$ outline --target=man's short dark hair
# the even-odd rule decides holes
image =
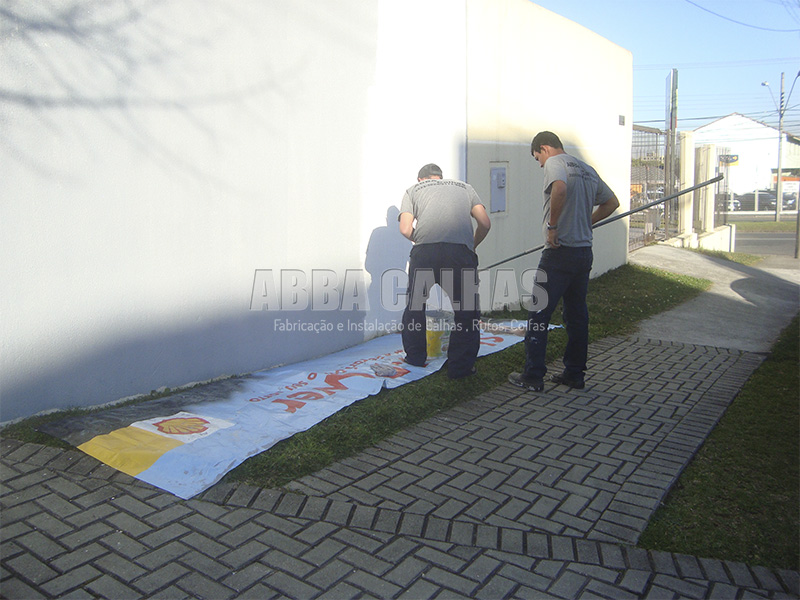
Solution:
[[[434,177],[439,177],[440,179],[443,175],[441,168],[437,165],[432,163],[429,163],[421,168],[418,174],[418,179],[426,179]]]
[[[549,131],[541,131],[533,139],[531,145],[531,154],[540,151],[542,146],[545,145],[550,146],[554,148],[563,150],[563,145],[557,135]]]

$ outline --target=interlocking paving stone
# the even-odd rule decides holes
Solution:
[[[176,562],[172,562],[157,569],[150,570],[147,575],[139,578],[132,585],[142,591],[146,596],[150,596],[159,590],[163,590],[190,572],[188,568]],[[165,594],[163,597],[172,597]]]
[[[42,590],[52,597],[66,597],[67,593],[77,589],[86,587],[93,581],[102,577],[103,573],[96,568],[88,565],[84,565],[70,570],[62,575],[48,581],[41,586]]]
[[[198,598],[212,598],[221,600],[236,597],[236,591],[228,586],[225,586],[199,572],[191,572],[176,582],[176,586],[188,593],[193,597]]]
[[[556,387],[538,395],[503,386],[339,463],[276,491],[223,483],[186,502],[120,473],[109,477],[109,469],[76,451],[59,451],[8,440],[0,441],[2,536],[0,595],[8,599],[46,597],[383,598],[529,598],[798,597],[798,573],[641,549],[633,546],[654,511],[762,357],[735,351],[638,339],[612,339],[591,345],[593,369],[582,392]]]
[[[155,570],[169,564],[185,555],[189,554],[193,551],[191,547],[179,541],[173,541],[164,545],[153,551],[137,557],[136,562],[151,571]]]

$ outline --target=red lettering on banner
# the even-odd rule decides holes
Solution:
[[[303,400],[316,400],[324,398],[323,394],[313,391],[303,391],[294,393],[288,395],[289,398],[295,398]]]
[[[370,378],[375,378],[372,375],[363,373],[331,373],[326,376],[325,382],[330,387],[315,388],[316,391],[307,390],[288,394],[286,399],[278,399],[271,401],[274,403],[281,403],[287,405],[286,412],[294,413],[307,403],[296,399],[309,400],[307,401],[323,399],[324,395],[318,392],[323,392],[328,395],[333,395],[339,390],[344,390],[349,389],[339,380],[354,376],[358,376]],[[263,398],[251,399],[251,401],[259,401],[267,398]]]
[[[270,400],[275,403],[286,404],[286,412],[294,413],[309,401],[324,399],[324,394],[330,396],[339,391],[349,389],[340,381],[347,378],[356,376],[374,379],[376,375],[365,373],[348,371],[365,363],[387,358],[391,358],[404,351],[400,349],[387,354],[382,354],[374,358],[360,359],[325,376],[325,387],[316,387],[311,390],[302,390],[312,381],[318,377],[318,373],[314,372],[309,373],[306,381],[301,380],[290,384],[284,385],[283,389],[290,391],[295,390],[301,390],[290,394],[286,394],[287,398],[271,399],[284,393],[279,391],[250,398],[249,402],[260,402]],[[403,376],[410,372],[402,361],[392,360],[391,364],[395,366],[395,374],[381,377],[390,379]],[[495,345],[491,342],[503,342],[503,337],[485,337],[480,341],[489,345]]]
[[[281,395],[281,392],[273,392],[271,393],[251,398],[247,401],[252,402],[260,402]]]
[[[331,387],[317,388],[313,388],[332,396],[338,390],[344,390],[349,389],[339,381],[348,377],[359,376],[369,378],[374,378],[374,376],[366,373],[341,373],[337,372],[329,374],[325,377],[325,383]]]
[[[492,346],[498,343],[502,343],[504,341],[502,337],[494,336],[487,337],[482,337],[479,343]]]
[[[300,402],[295,400],[283,399],[277,399],[272,401],[274,403],[284,403],[287,407],[285,412],[294,413],[296,412],[296,410],[305,406],[305,402]]]

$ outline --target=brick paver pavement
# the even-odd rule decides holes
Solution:
[[[0,497],[2,528],[0,594],[5,598],[460,598],[797,598],[799,573],[712,559],[641,550],[634,545],[658,505],[763,356],[759,354],[642,339],[610,338],[592,345],[588,386],[581,392],[553,385],[538,395],[505,385],[393,437],[359,455],[290,484],[285,490],[264,490],[242,485],[220,484],[188,502],[118,472],[81,453],[3,440]]]

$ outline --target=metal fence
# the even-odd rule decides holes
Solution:
[[[631,181],[630,198],[631,208],[637,208],[665,195],[665,154],[666,136],[661,130],[634,125],[631,156]],[[663,210],[660,206],[641,211],[632,215],[629,220],[629,250],[634,250],[661,238],[664,234],[663,219]]]
[[[668,174],[666,166],[667,133],[659,129],[634,125],[631,156],[631,187],[630,194],[631,208],[636,208],[665,196],[669,189],[678,190],[681,185],[678,175],[680,171],[679,159],[680,155],[679,139],[675,150],[674,171],[672,175]],[[629,250],[634,250],[649,243],[666,239],[678,229],[678,200],[674,199],[663,204],[631,215],[629,223]],[[672,187],[667,184],[672,177]]]

